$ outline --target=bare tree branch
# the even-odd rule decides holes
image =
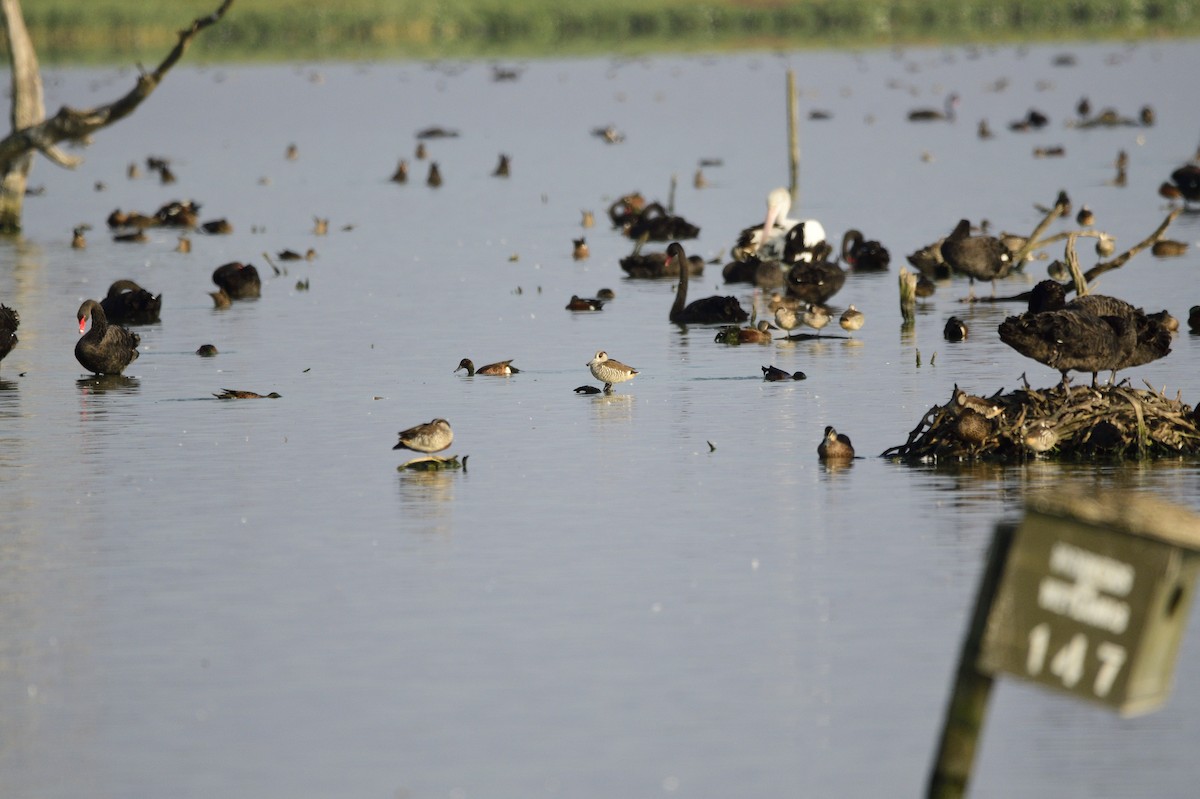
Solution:
[[[67,167],[77,165],[81,160],[65,155],[55,147],[60,141],[84,139],[93,132],[110,125],[129,115],[150,95],[172,67],[179,61],[196,35],[222,18],[234,1],[223,0],[219,8],[209,15],[195,19],[188,27],[179,32],[179,41],[154,71],[141,73],[134,88],[124,96],[112,103],[91,109],[79,110],[64,106],[51,118],[32,124],[15,124],[13,132],[0,141],[0,172],[6,172],[16,160],[34,150],[40,151],[56,163]]]

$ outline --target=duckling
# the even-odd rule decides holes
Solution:
[[[473,376],[476,374],[492,376],[507,376],[519,373],[521,370],[511,366],[512,359],[486,365],[477,369],[469,358],[463,358],[454,372],[464,369],[467,369],[467,376]]]
[[[822,440],[818,447],[818,455],[821,460],[849,460],[854,458],[854,449],[850,439],[844,434],[840,434],[831,426],[827,426]]]

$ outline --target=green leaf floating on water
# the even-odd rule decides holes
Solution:
[[[461,461],[457,455],[445,457],[434,455],[428,455],[412,459],[398,466],[396,470],[401,471],[409,470],[418,471],[466,470],[468,455],[462,456]]]

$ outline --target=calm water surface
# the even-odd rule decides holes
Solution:
[[[487,63],[180,67],[132,119],[98,135],[75,173],[37,163],[22,240],[1,243],[0,299],[22,313],[21,342],[0,371],[0,795],[47,797],[309,797],[910,796],[922,791],[985,548],[997,520],[1018,518],[1026,491],[1043,487],[1148,492],[1200,509],[1196,464],[905,467],[878,459],[958,384],[977,393],[1054,383],[1058,375],[1002,346],[993,330],[1013,306],[961,306],[966,283],[944,284],[910,331],[901,332],[894,275],[905,254],[948,233],[961,216],[1028,233],[1061,188],[1127,246],[1150,232],[1168,211],[1154,189],[1196,150],[1199,48],[1183,43],[1121,45],[529,62],[517,82],[494,83]],[[833,119],[804,124],[801,213],[819,218],[833,238],[856,226],[892,250],[890,274],[852,277],[833,303],[864,309],[868,323],[856,337],[731,348],[712,343],[713,330],[670,326],[671,282],[629,282],[616,263],[631,245],[602,221],[609,202],[632,189],[663,200],[677,175],[676,208],[703,229],[688,250],[714,258],[763,213],[766,191],[786,182],[785,69],[796,70],[805,110],[828,109]],[[1181,651],[1174,694],[1160,713],[1126,720],[1005,678],[994,694],[972,796],[1192,796],[1200,721],[1200,631],[1193,620]],[[165,295],[162,324],[141,328],[142,354],[125,379],[96,385],[73,360],[76,307],[125,276]],[[235,225],[233,236],[194,236],[191,254],[174,253],[176,234],[157,230],[143,246],[111,243],[103,221],[114,208],[147,211],[186,197]],[[1196,302],[1196,255],[1160,262],[1145,253],[1101,281],[1102,290],[1183,318]],[[396,431],[440,415],[452,421],[468,473],[397,474]],[[53,72],[46,106],[106,103],[133,84],[131,70]],[[249,260],[267,275],[262,299],[217,312],[206,295],[214,266]],[[1197,341],[1183,332],[1169,358],[1128,375],[1198,400]],[[1128,115],[1153,104],[1155,127],[1083,131],[1064,126],[1082,94]],[[429,190],[422,161],[405,187],[387,179],[430,124],[462,132],[428,144],[446,185]],[[599,348],[642,371],[611,396],[575,396]],[[851,435],[862,457],[843,470],[820,466],[814,450],[828,424]],[[909,125],[904,114],[953,90],[963,97],[956,124]],[[480,364],[512,357],[523,374],[500,380],[451,373],[464,355]],[[127,163],[169,157],[179,183],[126,178]],[[261,253],[313,247],[319,256],[274,278]],[[562,306],[607,286],[618,295],[600,314],[571,315]],[[754,295],[709,267],[692,292]],[[809,374],[804,383],[764,384],[759,368],[770,363]],[[217,402],[220,388],[281,392],[277,401]],[[1006,130],[1034,106],[1053,120],[1038,134]],[[949,345],[940,330],[952,313],[967,319],[972,337]],[[1171,230],[1175,239],[1200,240],[1200,218],[1185,214]],[[1038,263],[999,287],[1012,294],[1044,275]],[[691,182],[700,158],[723,158],[700,191]],[[1111,186],[1118,149],[1131,155],[1128,186]],[[614,123],[628,140],[608,147],[590,129]],[[72,226],[92,224],[87,250],[69,248]],[[570,239],[586,234],[592,258],[573,262]],[[490,177],[500,152],[512,155],[512,178]],[[1033,159],[1034,146],[1064,145],[1066,158]],[[998,136],[981,142],[974,129],[985,116]],[[595,210],[599,226],[582,231],[581,209]],[[1061,51],[1077,55],[1076,67],[1051,66]],[[329,217],[329,235],[314,235],[313,217]],[[192,354],[204,342],[221,350],[212,360]]]

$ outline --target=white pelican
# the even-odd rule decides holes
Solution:
[[[776,188],[769,193],[767,199],[768,212],[764,224],[747,228],[740,233],[734,249],[734,257],[743,260],[749,255],[755,255],[763,260],[784,260],[787,247],[788,233],[800,225],[799,235],[793,237],[793,247],[799,247],[806,250],[824,241],[825,233],[823,226],[815,220],[796,220],[788,217],[791,207],[791,196],[786,188]],[[794,254],[793,260],[804,259],[804,255]]]

